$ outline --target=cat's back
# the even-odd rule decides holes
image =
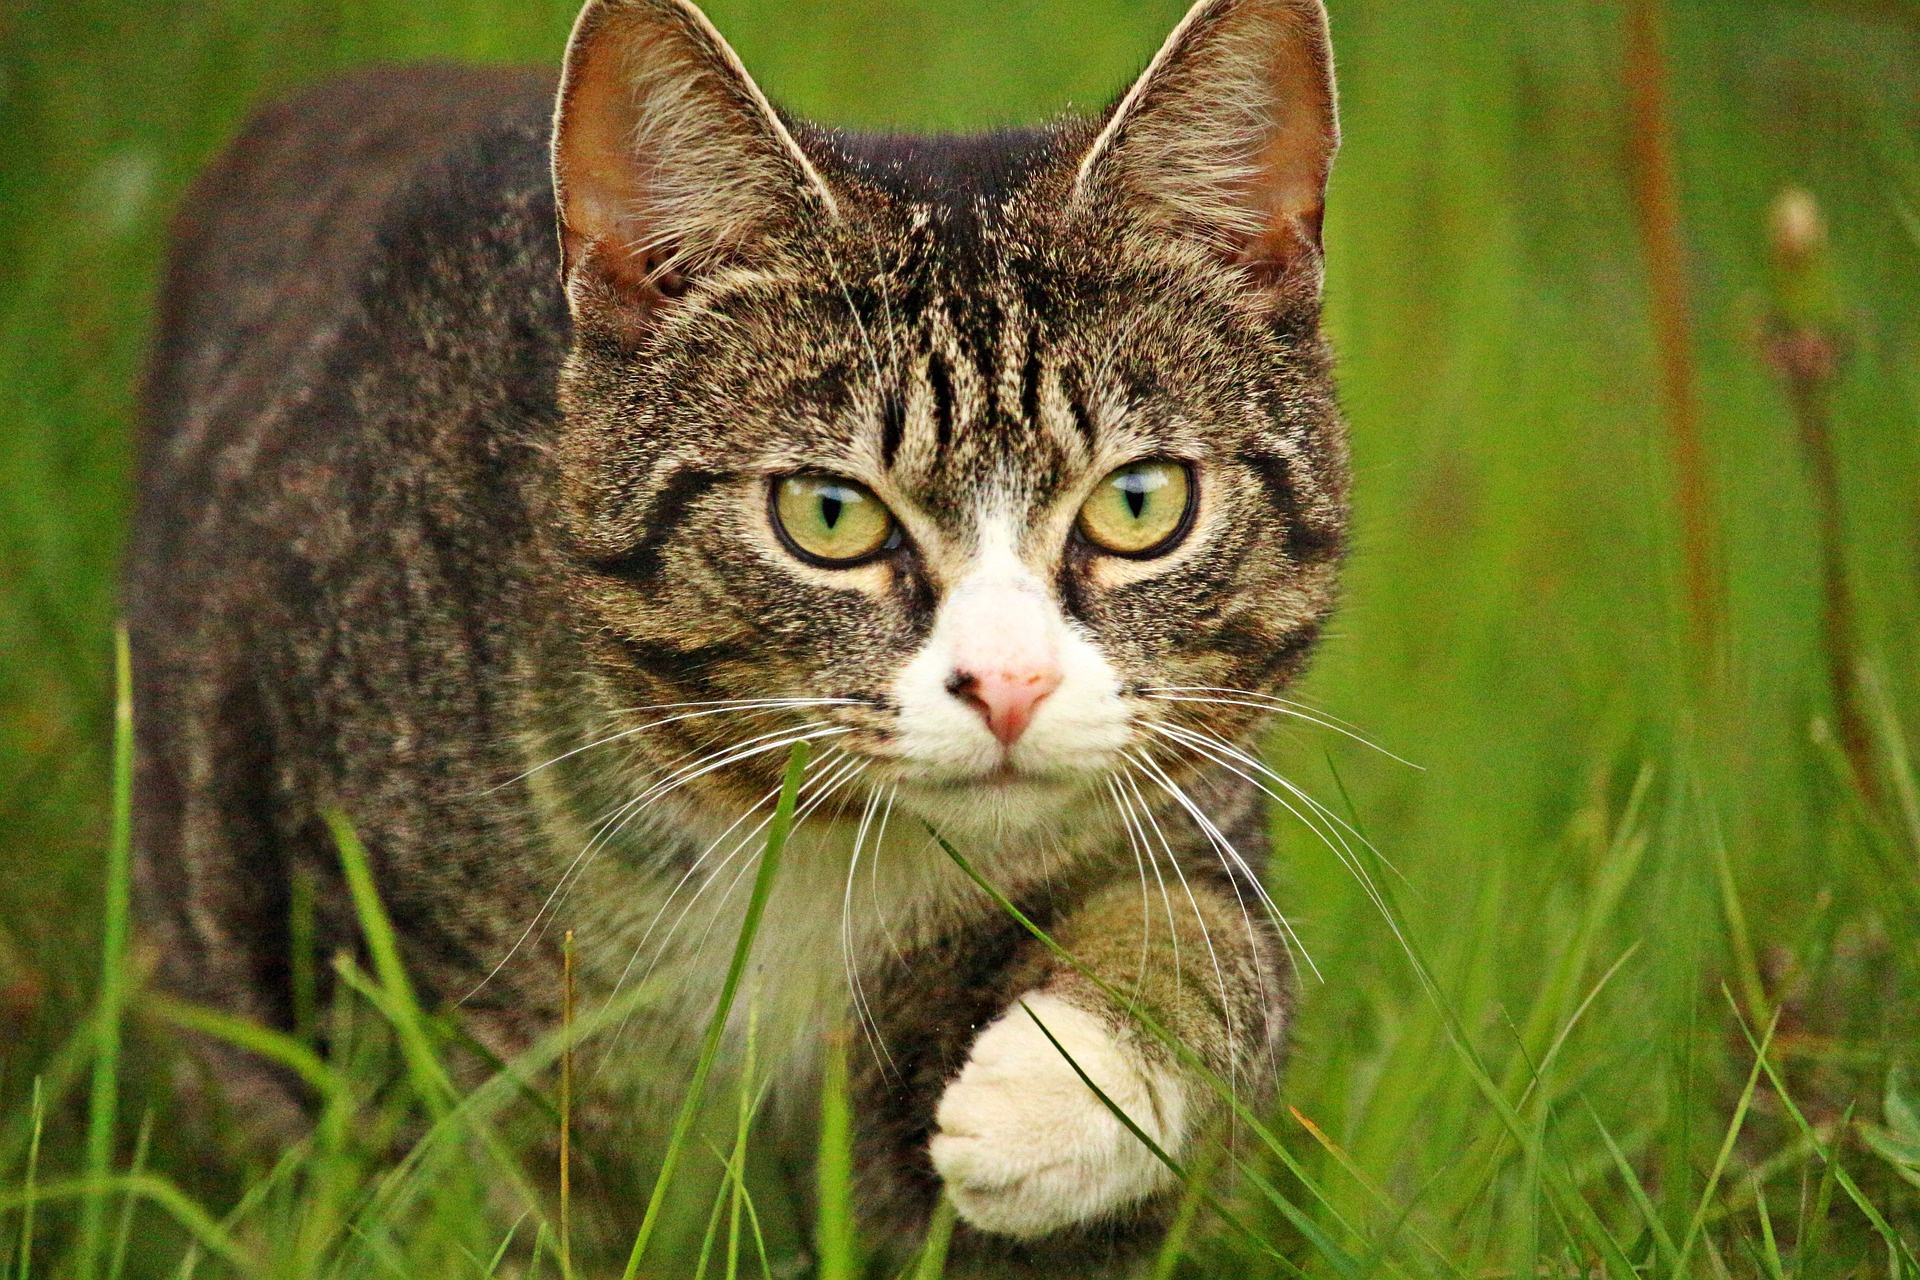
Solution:
[[[424,65],[370,69],[328,81],[261,109],[223,156],[197,180],[175,224],[146,390],[143,478],[152,482],[218,444],[263,408],[298,396],[320,378],[341,334],[361,316],[383,229],[408,211],[395,204],[420,197],[419,178],[435,162],[486,134],[546,114],[551,100],[552,77],[523,70]]]

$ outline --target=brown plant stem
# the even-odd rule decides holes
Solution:
[[[1704,689],[1716,679],[1722,623],[1718,539],[1691,345],[1691,315],[1669,105],[1660,0],[1628,0],[1625,30],[1625,74],[1629,115],[1630,186],[1648,275],[1650,315],[1658,360],[1676,506],[1681,531],[1683,588],[1694,671]]]
[[[1808,192],[1789,188],[1776,199],[1770,217],[1770,245],[1773,268],[1773,303],[1762,346],[1766,362],[1782,381],[1797,428],[1814,500],[1820,558],[1823,646],[1832,703],[1834,737],[1864,802],[1877,813],[1882,809],[1883,794],[1862,684],[1856,612],[1847,574],[1844,521],[1833,443],[1831,393],[1839,377],[1844,355],[1844,313],[1831,277],[1825,221],[1817,201]]]
[[[1832,440],[1830,390],[1839,365],[1834,342],[1825,335],[1810,329],[1789,329],[1776,334],[1769,345],[1770,362],[1782,376],[1811,482],[1820,550],[1823,649],[1833,707],[1835,740],[1848,761],[1857,786],[1871,807],[1879,809],[1882,797],[1859,676],[1859,653],[1856,611],[1847,575],[1843,516]]]

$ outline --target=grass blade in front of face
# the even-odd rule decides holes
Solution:
[[[706,1080],[716,1059],[725,1028],[779,865],[780,857],[793,825],[799,787],[805,773],[809,747],[803,740],[794,745],[733,956],[703,1042],[695,1072],[673,1127],[663,1161],[623,1274],[623,1280],[633,1280],[658,1222],[667,1191],[702,1101]]]

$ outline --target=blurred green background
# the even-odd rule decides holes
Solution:
[[[1319,730],[1284,729],[1272,759],[1368,832],[1442,995],[1427,994],[1380,913],[1323,843],[1283,821],[1275,881],[1325,981],[1308,981],[1287,1096],[1341,1154],[1281,1113],[1286,1133],[1354,1230],[1396,1232],[1401,1212],[1475,1274],[1525,1271],[1556,1234],[1538,1162],[1557,1159],[1624,1242],[1659,1257],[1648,1212],[1679,1237],[1700,1203],[1709,1243],[1679,1263],[1690,1274],[1850,1274],[1889,1266],[1886,1243],[1823,1173],[1830,1153],[1911,1242],[1919,1240],[1920,1133],[1903,1130],[1898,1068],[1920,1056],[1920,825],[1902,752],[1920,715],[1920,11],[1910,0],[1595,0],[1332,0],[1346,138],[1330,202],[1328,310],[1354,435],[1358,532],[1347,605],[1304,694],[1423,769],[1409,769]],[[236,0],[143,4],[3,0],[0,48],[0,1116],[20,1114],[33,1079],[91,997],[108,783],[110,647],[135,395],[167,220],[186,183],[261,97],[363,61],[446,57],[556,64],[574,12],[568,0]],[[804,114],[849,125],[962,131],[1103,105],[1147,59],[1184,7],[1172,0],[711,0],[708,10],[773,97]],[[1831,524],[1768,336],[1792,320],[1843,354],[1836,375],[1814,387],[1837,468]],[[1812,1128],[1803,1130],[1764,1082],[1713,1177],[1752,1057],[1722,986],[1756,1024],[1780,1015],[1773,1058]],[[1812,194],[1832,242],[1785,285],[1769,244],[1769,209],[1788,187]],[[1448,1033],[1449,1019],[1548,1144],[1502,1148],[1500,1121]],[[1823,547],[1836,530],[1859,633],[1837,656],[1823,631]],[[1835,665],[1848,674],[1866,738],[1851,754],[1831,747]],[[1194,1274],[1266,1274],[1222,1237],[1195,1243]],[[1692,487],[1700,589],[1690,593],[1682,493]],[[1642,1211],[1588,1104],[1651,1199]],[[21,1173],[0,1144],[0,1204]],[[1551,1074],[1526,1084],[1571,1021]],[[1759,1247],[1763,1196],[1778,1250]],[[1699,458],[1674,448],[1693,423]]]

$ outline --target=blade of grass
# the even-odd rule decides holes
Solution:
[[[753,1237],[760,1263],[763,1280],[773,1280],[772,1266],[751,1192],[746,1188],[740,1166],[710,1142],[709,1148],[722,1165],[724,1176],[721,1186],[722,1196],[718,1203],[725,1203],[733,1190],[737,1188],[744,1211],[745,1222]]]
[[[1332,1200],[1270,1129],[1239,1099],[1238,1093],[1145,1010],[1125,997],[1063,948],[973,867],[970,861],[929,824],[930,835],[954,863],[1004,911],[1054,955],[1092,983],[1120,1008],[1129,1008],[1135,1021],[1213,1089],[1233,1112],[1320,1202],[1330,1217],[1347,1233],[1362,1238],[1340,1213]],[[1429,967],[1406,934],[1404,923],[1383,885],[1376,898],[1436,1009],[1456,1053],[1464,1061],[1478,1090],[1489,1100],[1501,1120],[1525,1149],[1531,1137],[1468,1041],[1455,1013],[1443,1000]],[[1558,1165],[1548,1165],[1547,1173],[1555,1193],[1567,1198],[1577,1220],[1612,1274],[1632,1280],[1635,1271],[1592,1208],[1577,1193]],[[1298,1213],[1268,1182],[1244,1164],[1240,1172],[1291,1219]]]
[[[1215,1151],[1203,1152],[1201,1159],[1189,1167],[1189,1178],[1166,1234],[1163,1238],[1150,1274],[1150,1280],[1171,1280],[1187,1250],[1188,1243],[1202,1207],[1217,1161]]]
[[[1639,1178],[1611,1133],[1602,1121],[1597,1110],[1588,1102],[1587,1109],[1606,1146],[1628,1192],[1660,1254],[1670,1266],[1677,1269],[1679,1258],[1678,1250]]]
[[[1762,1069],[1762,1062],[1778,1024],[1779,1016],[1777,1012],[1770,1021],[1766,1032],[1756,1052],[1756,1059],[1729,1123],[1715,1161],[1680,1246],[1673,1270],[1674,1280],[1683,1280],[1688,1259],[1701,1234],[1709,1210],[1735,1143],[1744,1124]],[[1724,989],[1729,1002],[1733,1000],[1731,989]]]
[[[498,1275],[500,1266],[525,1219],[524,1215],[512,1225],[488,1262],[485,1273],[489,1278]]]
[[[852,1207],[851,1122],[846,1041],[844,1033],[834,1033],[828,1046],[822,1093],[819,1148],[816,1166],[817,1210],[816,1232],[817,1274],[820,1280],[852,1280],[856,1273],[856,1235]]]
[[[560,1263],[564,1280],[572,1280],[571,1201],[571,1129],[574,1068],[574,1047],[572,1036],[574,1021],[575,977],[574,930],[567,929],[563,938],[562,1026],[566,1041],[561,1060],[559,1115],[559,1233]]]
[[[97,1016],[96,1012],[87,1016],[36,1075],[48,1104],[58,1104],[79,1079],[93,1052],[96,1042],[95,1028]],[[28,1152],[34,1137],[35,1113],[31,1108],[19,1111],[0,1135],[0,1176],[9,1173],[15,1161]]]
[[[723,1178],[716,1188],[694,1273],[693,1280],[705,1280],[713,1249],[718,1237],[719,1224],[723,1211],[728,1203],[732,1184]]]
[[[136,1204],[135,1196],[128,1195],[123,1198],[121,1212],[117,1226],[108,1269],[108,1280],[121,1280]],[[153,1128],[153,1111],[149,1108],[143,1116],[130,1169],[136,1178],[144,1172]]]
[[[102,1178],[82,1177],[30,1186],[13,1195],[0,1194],[0,1213],[25,1207],[30,1218],[33,1204],[67,1200],[84,1201],[88,1195],[127,1195],[148,1201],[167,1212],[203,1250],[220,1258],[244,1274],[254,1271],[256,1260],[221,1228],[207,1211],[180,1191],[173,1183],[151,1172],[110,1174]],[[20,1280],[28,1280],[24,1271]]]
[[[428,1037],[425,1019],[400,954],[399,945],[373,879],[368,853],[345,815],[334,809],[323,816],[333,835],[375,975],[386,995],[388,1012],[418,1097],[436,1120],[445,1116],[455,1092]]]
[[[19,1253],[20,1259],[19,1280],[30,1280],[33,1247],[35,1210],[38,1202],[36,1185],[44,1117],[44,1102],[41,1081],[36,1075],[33,1084],[31,1107],[31,1137],[25,1173]]]
[[[1707,842],[1712,854],[1736,973],[1751,1016],[1756,1019],[1766,1016],[1768,1003],[1745,912],[1738,893],[1731,862],[1717,815],[1706,800],[1703,783],[1696,776],[1692,782],[1696,803],[1701,812]]]
[[[808,757],[808,745],[803,741],[794,745],[732,959],[704,1039],[695,1072],[670,1135],[663,1160],[621,1279],[634,1280],[658,1222],[665,1196],[702,1101],[706,1080],[716,1059],[725,1027],[779,866],[780,858],[792,827],[798,792]]]
[[[305,1042],[245,1018],[209,1007],[177,1000],[153,991],[142,994],[139,1009],[164,1022],[220,1040],[287,1068],[323,1097],[339,1086],[334,1072]]]
[[[757,985],[749,1000],[746,1042],[739,1084],[734,1148],[729,1165],[731,1180],[727,1272],[728,1280],[737,1280],[742,1207],[746,1192],[744,1172],[751,1122],[758,1102],[754,1095],[759,1007]]]
[[[912,1273],[913,1280],[943,1280],[948,1252],[957,1217],[956,1211],[951,1201],[943,1195],[936,1205],[928,1226],[927,1236],[917,1263]]]
[[[1778,1246],[1763,1185],[1757,1177],[1751,1180],[1756,1212],[1761,1227],[1763,1250],[1759,1256],[1769,1280],[1786,1280],[1785,1268],[1779,1253]]]
[[[1414,945],[1386,876],[1365,876],[1363,886],[1407,958],[1432,1007],[1438,1013],[1451,1047],[1481,1094],[1491,1103],[1508,1137],[1518,1143],[1524,1153],[1529,1149],[1530,1136],[1517,1112],[1466,1035],[1457,1014],[1447,1002],[1426,960]],[[1571,1198],[1575,1218],[1614,1274],[1630,1277],[1636,1273],[1593,1209],[1581,1198],[1563,1171],[1556,1166],[1548,1170],[1550,1185],[1556,1194]],[[1358,837],[1356,846],[1346,846],[1356,872],[1361,849],[1391,872],[1392,868],[1363,830],[1356,813],[1354,821],[1346,825]],[[1330,754],[1326,760],[1349,811],[1357,809]],[[1646,781],[1644,773],[1636,787],[1636,797]],[[1263,1133],[1256,1124],[1253,1131]]]
[[[318,1043],[318,1012],[316,902],[312,872],[304,867],[296,870],[291,880],[288,920],[292,999],[295,1036],[310,1047]]]
[[[1366,1173],[1346,1150],[1296,1107],[1289,1105],[1287,1110],[1318,1144],[1382,1207],[1397,1214],[1401,1212],[1400,1207],[1386,1191]],[[1449,1273],[1461,1280],[1466,1280],[1466,1274],[1438,1243],[1415,1226],[1410,1232]]]
[[[112,1167],[119,1094],[119,1066],[123,1017],[128,993],[127,959],[131,888],[131,802],[133,759],[133,725],[130,644],[124,623],[115,632],[116,699],[114,723],[112,820],[106,871],[104,916],[101,943],[100,994],[95,1023],[96,1044],[88,1111],[86,1166],[92,1186]],[[82,1200],[79,1252],[75,1270],[80,1280],[91,1280],[97,1271],[107,1204],[95,1194]]]
[[[1006,913],[1057,958],[1096,986],[1118,1008],[1125,1009],[1138,1024],[1221,1097],[1235,1114],[1315,1197],[1341,1229],[1357,1236],[1358,1232],[1340,1215],[1332,1200],[1273,1132],[1239,1097],[1238,1090],[1219,1077],[1191,1048],[1165,1028],[1145,1007],[1124,995],[1062,947],[974,868],[970,861],[929,825],[930,835],[954,863]]]

